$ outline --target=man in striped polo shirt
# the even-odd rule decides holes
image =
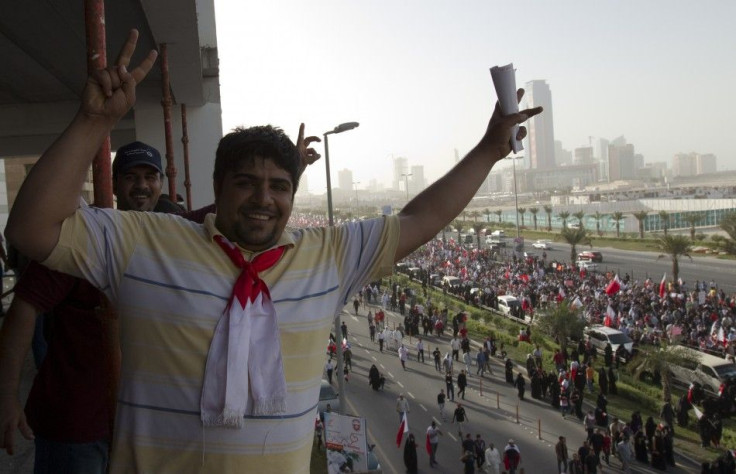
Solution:
[[[533,109],[504,117],[497,106],[482,140],[452,171],[408,203],[399,214],[335,227],[284,231],[298,184],[300,162],[297,149],[283,132],[270,126],[236,130],[224,137],[217,148],[213,178],[217,215],[209,214],[201,226],[173,216],[94,209],[77,209],[77,199],[88,168],[99,145],[118,120],[135,104],[135,86],[143,80],[156,59],[152,51],[136,69],[127,70],[138,36],[133,31],[113,67],[93,73],[86,85],[80,110],[64,133],[42,156],[27,177],[8,220],[7,239],[23,253],[53,268],[86,278],[105,293],[119,312],[123,360],[111,468],[112,473],[135,472],[308,472],[323,357],[323,346],[334,320],[352,294],[380,276],[391,274],[392,265],[435,235],[466,206],[495,163],[510,153],[511,128],[542,109]],[[522,126],[517,138],[526,134]]]

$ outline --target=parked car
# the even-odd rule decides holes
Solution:
[[[505,231],[503,230],[495,230],[490,234],[492,237],[501,238],[505,237]]]
[[[443,287],[445,284],[448,288],[451,287],[458,287],[461,285],[462,281],[458,277],[452,276],[444,276],[442,279],[442,283]]]
[[[488,246],[506,247],[506,242],[497,237],[488,236],[485,240],[485,244]]]
[[[506,316],[510,316],[513,309],[515,313],[516,312],[521,310],[521,303],[516,297],[509,295],[503,295],[497,297],[498,306],[498,310]]]
[[[578,258],[581,260],[591,260],[598,263],[602,262],[603,258],[602,257],[602,253],[599,251],[583,251],[578,254]]]
[[[581,259],[576,262],[576,266],[580,269],[584,269],[590,271],[597,271],[598,267],[598,264],[593,262],[592,260],[586,259]]]
[[[690,360],[683,365],[679,366],[670,365],[670,370],[672,377],[674,383],[687,387],[693,382],[697,382],[701,384],[706,393],[711,396],[718,396],[718,392],[720,385],[730,377],[736,377],[736,364],[728,360],[684,346],[675,345],[667,347],[667,350],[673,350],[682,352],[682,354],[687,356]]]
[[[318,415],[326,410],[328,404],[329,404],[333,412],[339,412],[340,406],[339,394],[327,380],[323,379],[321,381],[319,398],[317,411]]]
[[[602,325],[595,325],[585,329],[584,333],[600,354],[605,350],[606,345],[610,343],[614,354],[615,354],[621,344],[628,354],[627,359],[633,354],[633,340],[621,331]]]
[[[538,240],[532,244],[532,247],[537,249],[550,250],[552,249],[551,245],[549,241],[543,240]]]

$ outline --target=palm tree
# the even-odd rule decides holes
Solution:
[[[520,207],[517,210],[521,217],[521,226],[524,227],[524,216],[526,212],[526,208]]]
[[[578,223],[580,228],[584,228],[584,226],[583,219],[585,214],[584,211],[581,210],[574,213],[573,214],[574,217],[578,219]]]
[[[474,223],[478,222],[477,221],[477,218],[481,216],[481,214],[479,211],[475,210],[469,213],[470,217],[472,218]]]
[[[690,225],[690,233],[691,241],[695,240],[696,225],[703,221],[705,216],[699,212],[690,213],[683,216],[681,219]]]
[[[486,217],[486,222],[490,222],[490,217],[491,211],[487,208],[483,210],[483,213]]]
[[[458,238],[457,242],[462,245],[462,240],[461,233],[463,229],[463,223],[460,219],[455,219],[453,222],[453,226],[454,226],[456,231],[457,231]]]
[[[594,218],[596,222],[596,235],[601,235],[600,227],[600,223],[605,214],[601,214],[599,211],[595,211]]]
[[[547,230],[551,232],[551,219],[552,207],[548,205],[544,205],[543,208],[547,216]]]
[[[690,255],[691,247],[691,242],[685,236],[679,235],[668,235],[660,238],[657,242],[657,249],[663,253],[658,256],[658,259],[669,256],[672,262],[672,267],[673,281],[677,281],[679,276],[679,261],[680,257],[685,256],[692,260]]]
[[[567,211],[563,211],[558,214],[558,217],[562,219],[562,228],[565,229],[567,228],[567,219],[570,217],[570,213]]]
[[[632,213],[632,215],[637,219],[638,223],[640,238],[640,239],[644,239],[644,220],[647,218],[648,214],[645,210]]]
[[[464,222],[467,222],[467,218],[468,212],[467,210],[463,210],[461,213]]]
[[[670,367],[675,366],[690,366],[694,367],[699,362],[681,346],[667,346],[665,342],[661,348],[649,351],[641,351],[630,363],[636,378],[638,378],[645,372],[653,374],[659,374],[661,381],[663,401],[666,402],[671,401],[672,385],[672,377]]]
[[[565,227],[560,231],[559,237],[571,246],[571,261],[574,265],[577,255],[577,245],[588,245],[592,248],[592,243],[585,229],[581,228],[574,229]]]
[[[447,241],[446,236],[446,232],[450,232],[452,231],[452,227],[448,224],[442,230],[442,237],[443,243],[446,243]]]
[[[534,231],[535,230],[536,232],[537,228],[537,214],[539,210],[539,208],[535,207],[531,207],[530,206],[529,211],[533,216]]]
[[[611,218],[615,221],[616,231],[616,237],[620,239],[620,226],[621,222],[624,218],[624,214],[622,212],[618,211],[611,214]]]
[[[583,329],[586,324],[585,319],[580,317],[578,309],[571,305],[567,300],[563,300],[558,305],[554,306],[540,318],[536,319],[540,332],[545,334],[549,334],[560,343],[561,350],[564,353],[567,347],[568,341],[572,338],[581,339],[583,335]]]
[[[663,210],[658,212],[658,215],[660,220],[660,224],[666,237],[668,234],[669,214],[665,211]]]
[[[493,212],[498,216],[498,222],[501,223],[502,221],[501,216],[502,218],[503,211],[499,209]]]

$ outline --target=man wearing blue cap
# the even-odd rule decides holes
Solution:
[[[163,172],[160,153],[154,148],[141,142],[136,141],[119,148],[114,159],[112,172],[113,178],[113,191],[117,198],[117,206],[119,210],[152,211],[158,202],[161,193]]]

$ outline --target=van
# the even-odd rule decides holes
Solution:
[[[493,237],[498,238],[504,238],[505,236],[505,231],[503,230],[495,230],[489,234]]]
[[[509,295],[503,295],[497,297],[498,310],[506,316],[510,316],[513,310],[516,314],[521,308],[521,303],[516,297]]]
[[[461,285],[461,281],[458,277],[452,276],[444,276],[442,279],[442,285],[445,286],[455,288],[460,286]]]
[[[588,338],[591,344],[601,353],[604,351],[607,344],[611,344],[612,351],[615,354],[621,344],[627,352],[627,361],[633,354],[633,340],[619,330],[602,325],[595,325],[585,329],[584,333]]]
[[[728,360],[684,346],[676,345],[674,346],[669,346],[667,350],[673,350],[682,352],[682,354],[687,356],[691,360],[680,366],[670,365],[670,371],[672,376],[673,382],[683,386],[689,386],[691,382],[697,382],[701,384],[706,393],[712,396],[718,396],[718,392],[720,385],[730,377],[736,377],[736,364]]]

